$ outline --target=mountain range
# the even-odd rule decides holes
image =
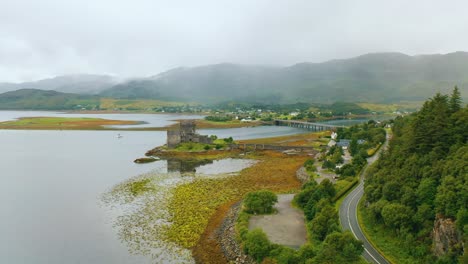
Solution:
[[[13,90],[27,89],[52,90],[65,93],[92,94],[96,94],[117,84],[118,80],[114,77],[106,75],[80,74],[70,75],[58,76],[58,77],[31,82],[15,83],[0,83],[0,92],[15,91]]]
[[[459,87],[463,97],[468,97],[468,52],[456,52],[442,55],[428,55],[410,56],[400,53],[380,53],[368,54],[349,59],[333,60],[321,63],[301,63],[286,67],[232,64],[227,63],[194,67],[186,67],[176,68],[153,76],[119,81],[113,77],[104,75],[82,75],[64,76],[33,82],[13,84],[9,83],[0,83],[0,92],[28,88],[57,91],[62,92],[97,95],[101,97],[128,99],[155,99],[188,102],[213,103],[228,101],[275,103],[308,102],[315,103],[332,103],[337,101],[385,103],[403,101],[419,101],[424,100],[437,92],[449,93],[455,85]]]

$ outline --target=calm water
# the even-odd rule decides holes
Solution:
[[[132,177],[154,170],[167,171],[167,162],[162,161],[141,165],[132,162],[135,158],[140,157],[149,149],[164,144],[166,137],[164,132],[100,131],[22,131],[0,130],[0,263],[61,263],[152,263],[151,259],[145,256],[131,254],[126,244],[120,241],[114,223],[115,211],[101,204],[100,197],[115,185]],[[267,137],[305,132],[303,130],[287,127],[256,127],[252,128],[201,131],[201,133],[215,134],[221,137],[232,136],[236,139]],[[186,117],[174,115],[137,115],[125,114],[116,116],[120,119],[145,121],[155,124],[167,124],[172,120]],[[62,114],[47,112],[34,112],[0,111],[0,120],[9,120],[23,116],[50,116]],[[237,160],[216,162],[197,169],[201,173],[210,173],[220,166],[231,166],[238,167]],[[111,115],[79,115],[83,116],[101,116],[112,119]],[[116,137],[120,133],[123,137],[119,139]]]

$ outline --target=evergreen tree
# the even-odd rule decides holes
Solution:
[[[449,103],[450,110],[453,114],[454,113],[461,109],[461,104],[462,100],[461,99],[461,95],[459,90],[457,86],[455,86],[451,95]]]

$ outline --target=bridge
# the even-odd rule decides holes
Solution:
[[[276,126],[287,126],[299,128],[302,128],[315,131],[336,130],[336,128],[344,127],[345,126],[332,125],[328,124],[316,123],[302,121],[290,120],[278,120],[278,119],[273,121]]]

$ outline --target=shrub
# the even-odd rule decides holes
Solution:
[[[236,228],[239,240],[244,241],[248,232],[249,220],[250,215],[247,213],[243,211],[242,210],[239,214],[236,225]]]
[[[277,195],[270,191],[266,190],[259,191],[248,193],[244,201],[245,210],[250,213],[256,214],[260,214],[271,213],[273,210],[273,206],[278,200]]]
[[[244,245],[244,249],[245,253],[251,256],[259,262],[269,255],[271,249],[271,245],[266,235],[262,230],[257,228],[251,231],[246,234],[246,239]]]
[[[223,141],[227,143],[233,143],[233,141],[234,141],[232,137],[228,137],[230,138],[224,138]]]
[[[209,145],[205,145],[204,148],[204,150],[209,150],[211,147]]]
[[[209,121],[218,122],[225,122],[230,121],[234,118],[231,116],[207,116],[206,115],[205,120]]]
[[[297,253],[297,251],[291,248],[287,247],[279,246],[280,247],[276,248],[270,252],[270,256],[274,258],[278,264],[292,264],[299,263],[300,261],[300,257]]]

